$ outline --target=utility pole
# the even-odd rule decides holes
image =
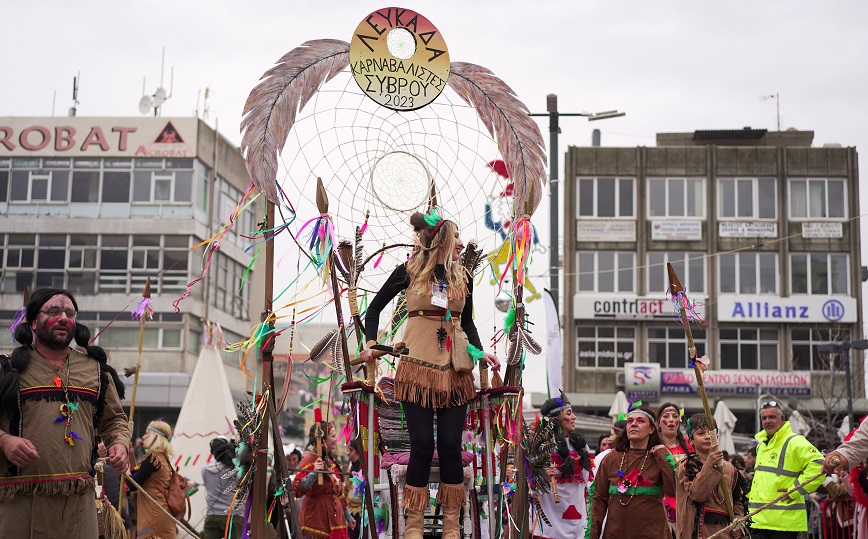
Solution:
[[[559,193],[558,154],[559,116],[576,116],[587,117],[589,121],[599,120],[624,116],[627,114],[616,110],[594,113],[585,112],[577,113],[559,113],[557,106],[557,94],[548,94],[547,99],[547,113],[531,113],[530,115],[536,117],[548,116],[549,122],[550,143],[549,148],[550,214],[549,270],[550,276],[550,288],[556,308],[559,309],[560,305],[559,301],[560,295],[559,279],[560,275],[559,240],[560,227],[559,220]]]

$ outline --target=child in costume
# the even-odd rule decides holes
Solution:
[[[721,469],[730,489],[735,519],[744,515],[747,508],[747,502],[743,487],[743,478],[733,465],[723,459],[723,453],[716,444],[712,445],[711,434],[704,414],[696,414],[688,420],[689,439],[695,450],[687,455],[678,466],[677,475],[677,518],[676,527],[678,539],[704,539],[726,527],[731,523],[724,500],[723,492],[720,487]],[[730,532],[732,539],[738,539],[744,536],[744,527],[739,527]]]

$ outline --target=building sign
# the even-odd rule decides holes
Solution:
[[[777,237],[777,222],[759,221],[742,222],[736,221],[723,221],[719,223],[719,237],[732,237],[737,238],[741,237],[752,238],[757,238],[762,237],[773,238]]]
[[[450,61],[447,47],[442,35],[432,23],[420,14],[408,9],[391,7],[373,11],[360,22],[350,41],[349,54],[352,74],[364,94],[383,106],[398,111],[409,111],[418,109],[432,102],[444,89],[449,75]]]
[[[717,300],[718,308],[718,322],[741,322],[745,321],[766,322],[787,322],[852,323],[857,321],[857,303],[855,298],[847,296],[799,296],[791,297],[731,295],[720,295]]]
[[[638,399],[657,400],[660,398],[661,386],[661,373],[660,364],[656,363],[625,363],[625,390],[626,394],[631,396],[635,394]]]
[[[6,117],[0,119],[0,158],[7,156],[60,157],[171,157],[175,158],[192,157],[196,156],[198,122],[197,118],[111,118],[89,117],[56,117],[42,118]]]
[[[652,240],[702,240],[702,221],[652,221]]]
[[[636,242],[636,220],[625,221],[621,220],[616,221],[594,220],[579,220],[577,223],[577,230],[576,241],[583,242],[604,242],[611,241]]]
[[[750,371],[716,370],[718,371],[707,371],[702,375],[704,387],[709,395],[720,395],[757,396],[757,385],[761,393],[777,395],[811,397],[811,373],[802,371],[790,372],[756,370]],[[662,369],[660,376],[660,392],[664,395],[697,395],[699,392],[694,370],[680,369]],[[624,380],[629,385],[629,378]]]
[[[671,301],[661,295],[649,297],[629,296],[603,296],[596,294],[581,293],[574,296],[574,318],[581,319],[614,318],[619,319],[640,319],[661,318],[672,319],[675,315],[674,307]],[[703,304],[707,301],[705,297],[691,296],[691,300],[699,304]]]
[[[825,238],[838,239],[843,238],[843,224],[840,222],[804,222],[802,225],[802,237],[807,239],[820,238]]]

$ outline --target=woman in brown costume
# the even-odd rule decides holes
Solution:
[[[156,506],[154,502],[164,509],[169,510],[167,497],[172,471],[172,464],[169,457],[173,452],[169,439],[172,435],[172,428],[163,421],[152,421],[148,426],[143,437],[143,444],[147,452],[132,477],[154,501],[141,494],[137,494],[137,539],[174,539],[176,535],[176,523]]]
[[[656,414],[646,406],[632,407],[627,417],[627,428],[617,436],[614,450],[607,454],[600,464],[592,490],[590,511],[592,519],[586,538],[595,539],[663,539],[672,536],[662,502],[663,494],[674,496],[676,489],[673,457],[659,441]],[[604,518],[606,518],[605,530],[601,532]]]
[[[380,313],[401,291],[406,291],[408,316],[404,339],[409,352],[401,357],[395,378],[395,396],[402,404],[411,444],[403,501],[407,516],[404,539],[422,539],[423,516],[430,499],[428,484],[435,443],[433,424],[435,413],[437,417],[437,449],[441,481],[436,500],[443,508],[443,539],[459,539],[459,512],[465,500],[461,454],[461,438],[465,422],[468,402],[475,397],[472,372],[457,372],[452,361],[453,353],[467,353],[452,345],[463,331],[478,357],[482,355],[482,345],[472,318],[472,277],[459,261],[463,247],[457,224],[442,218],[435,207],[424,214],[415,212],[409,221],[418,237],[410,261],[397,267],[369,305],[366,316],[366,346],[359,356],[368,361],[372,356],[371,346],[377,344]],[[496,355],[484,354],[485,360],[496,370],[500,368]]]

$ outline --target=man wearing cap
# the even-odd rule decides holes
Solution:
[[[108,462],[120,473],[127,472],[130,437],[127,417],[120,402],[123,386],[114,370],[108,365],[105,350],[96,346],[89,346],[90,330],[76,320],[78,308],[72,293],[61,289],[39,289],[33,293],[27,305],[24,320],[14,327],[14,337],[21,345],[8,356],[0,356],[0,537],[37,537],[41,539],[75,537],[97,538],[93,468],[96,456],[96,435],[100,436],[108,450]],[[69,347],[73,339],[85,352]]]
[[[818,488],[823,482],[822,476],[807,484],[809,479],[821,472],[823,460],[817,449],[801,435],[794,434],[779,404],[773,400],[762,405],[760,416],[763,429],[755,437],[758,441],[755,473],[749,496],[749,506],[752,511],[777,498],[783,493],[796,488],[793,494],[752,517],[751,534],[753,538],[768,539],[796,538],[799,532],[807,532],[807,515],[804,497]]]

